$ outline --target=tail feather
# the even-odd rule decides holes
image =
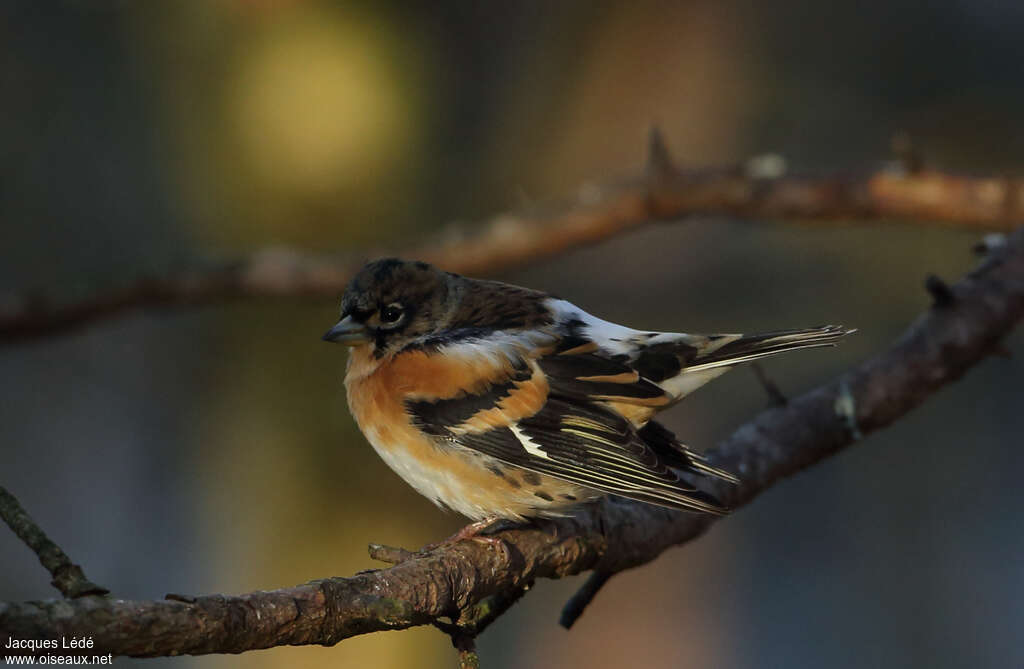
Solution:
[[[857,331],[836,325],[829,325],[808,329],[778,331],[751,335],[722,335],[709,337],[709,346],[684,367],[684,373],[697,372],[749,362],[783,352],[800,349],[833,346],[843,337]],[[717,343],[724,339],[726,343]]]
[[[680,355],[678,373],[668,378],[661,379],[658,385],[676,401],[736,365],[787,351],[835,345],[842,338],[856,330],[833,325],[807,329],[779,331],[749,335],[678,335],[689,338],[689,342],[684,342],[686,358]],[[661,462],[672,468],[736,484],[740,481],[735,475],[723,469],[715,467],[704,457],[681,444],[673,433],[655,421],[647,414],[637,433]],[[712,495],[700,489],[666,497],[634,498],[663,505],[715,513],[727,512]],[[643,365],[650,367],[652,363],[646,361]]]

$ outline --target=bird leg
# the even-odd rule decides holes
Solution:
[[[517,524],[503,518],[495,516],[490,516],[474,522],[467,525],[446,539],[438,542],[425,545],[420,552],[425,553],[440,547],[453,545],[465,540],[470,540],[497,548],[503,552],[508,559],[510,550],[504,540],[498,537],[485,536],[485,533],[509,528]]]

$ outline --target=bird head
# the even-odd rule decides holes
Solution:
[[[457,302],[455,282],[458,277],[439,270],[427,263],[388,258],[369,263],[351,280],[342,297],[340,320],[322,337],[326,341],[340,343],[350,346],[372,346],[377,357],[400,350],[410,343],[435,332],[447,322],[447,317]]]
[[[341,320],[323,336],[324,340],[354,346],[371,346],[374,355],[379,358],[413,346],[435,350],[448,344],[482,338],[496,332],[512,333],[547,326],[552,322],[552,314],[544,303],[549,296],[541,292],[494,281],[472,279],[440,270],[424,262],[388,258],[371,262],[352,279],[343,296],[341,304]]]

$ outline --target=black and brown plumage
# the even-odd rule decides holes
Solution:
[[[367,265],[351,282],[341,302],[341,319],[323,338],[352,346],[345,379],[349,406],[362,431],[386,463],[425,497],[476,520],[564,515],[577,506],[607,493],[676,509],[721,514],[727,510],[698,485],[703,476],[735,482],[733,474],[711,466],[652,417],[735,365],[791,350],[833,345],[851,330],[832,326],[749,335],[664,333],[631,329],[596,318],[572,304],[539,291],[446,273],[424,263],[385,258]]]

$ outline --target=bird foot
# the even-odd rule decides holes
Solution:
[[[515,523],[499,517],[490,517],[468,524],[457,532],[442,541],[425,545],[419,552],[424,553],[441,547],[453,545],[468,540],[487,545],[499,549],[507,559],[511,556],[507,543],[499,537],[489,536],[485,534],[501,530],[515,525]]]

